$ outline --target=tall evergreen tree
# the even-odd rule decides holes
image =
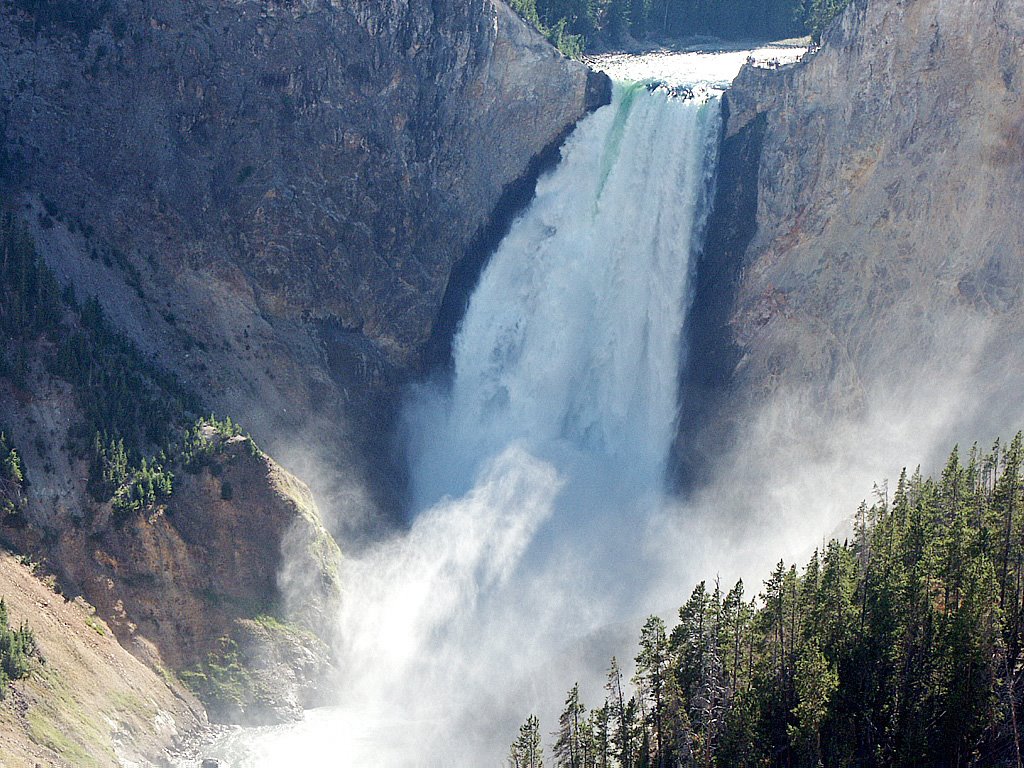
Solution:
[[[584,768],[585,755],[588,751],[586,735],[586,709],[580,701],[578,682],[570,689],[565,702],[565,706],[559,718],[559,728],[553,750],[555,765],[561,768]]]
[[[654,759],[653,764],[663,768],[667,765],[664,722],[666,706],[666,687],[671,668],[668,642],[664,621],[658,617],[651,615],[641,631],[640,642],[640,652],[636,658],[636,673],[633,680],[638,687],[647,718],[648,732],[653,735]]]
[[[525,723],[521,726],[518,738],[511,744],[508,759],[508,768],[543,768],[543,749],[538,718],[531,714]]]
[[[610,739],[615,746],[613,750],[621,768],[634,768],[634,721],[635,701],[627,700],[620,669],[616,659],[613,655],[610,665],[605,686],[608,696],[609,720],[611,724],[611,735]]]

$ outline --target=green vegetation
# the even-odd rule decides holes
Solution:
[[[576,58],[582,55],[588,37],[582,32],[575,34],[569,30],[592,25],[579,23],[578,19],[560,15],[542,0],[539,6],[536,0],[510,0],[511,7],[525,20],[537,29],[557,48],[567,56]],[[546,18],[550,19],[550,24],[541,18],[540,9],[544,10]]]
[[[161,499],[167,498],[171,496],[173,474],[158,464],[149,465],[146,458],[142,458],[139,468],[134,469],[124,483],[116,491],[112,500],[113,509],[117,512],[124,513],[140,510],[151,506]]]
[[[806,28],[815,43],[820,42],[822,33],[827,27],[845,8],[849,4],[849,0],[805,0],[803,19]]]
[[[51,334],[58,328],[62,313],[60,291],[55,279],[35,250],[33,242],[26,230],[12,215],[0,213],[0,332],[7,341],[0,351],[0,375],[7,375],[17,388],[26,388],[29,365],[28,342],[42,335]]]
[[[46,747],[61,756],[70,761],[70,764],[84,768],[101,765],[98,759],[85,748],[54,724],[51,718],[44,714],[35,710],[31,710],[27,713],[26,718],[32,740],[36,743]]]
[[[701,582],[679,611],[679,622],[670,632],[660,618],[650,617],[641,632],[632,692],[627,692],[613,658],[603,705],[587,713],[574,686],[559,722],[554,765],[574,768],[664,766],[814,768],[818,766],[975,766],[1020,765],[1020,709],[1024,686],[1024,450],[1020,434],[1007,446],[998,443],[987,453],[972,448],[965,463],[955,449],[937,480],[903,472],[891,499],[887,487],[876,488],[874,503],[858,508],[853,541],[832,540],[800,570],[779,562],[756,599],[748,600],[742,580],[729,590]],[[509,765],[518,757],[525,730],[514,746]]]
[[[57,329],[61,315],[61,298],[59,288],[51,272],[36,252],[32,238],[24,227],[10,213],[3,213],[0,217],[0,312],[0,331],[4,336],[19,340],[29,339]]]
[[[117,758],[112,742],[112,735],[108,713],[90,702],[87,691],[77,689],[73,682],[51,666],[41,665],[32,673],[39,678],[40,688],[45,689],[46,695],[33,700],[33,705],[25,713],[25,718],[32,741],[54,751],[63,759],[62,763],[80,768],[116,764]],[[115,693],[110,698],[110,703],[121,709],[128,697]],[[140,715],[148,719],[156,715],[155,707],[143,705]]]
[[[25,227],[10,213],[0,214],[0,333],[11,341],[0,353],[0,373],[21,389],[31,388],[34,361],[39,360],[48,373],[72,385],[84,418],[69,431],[71,453],[89,461],[88,493],[98,502],[109,502],[121,516],[147,508],[172,495],[174,466],[196,474],[205,466],[220,470],[213,459],[216,448],[214,434],[226,439],[242,433],[231,419],[195,418],[200,409],[197,397],[141,353],[134,343],[113,329],[94,297],[79,305],[71,289],[62,293],[52,273],[39,256]],[[19,455],[0,431],[0,516],[16,513],[23,502],[23,470]],[[229,482],[222,486],[222,497],[230,500],[234,490]],[[112,249],[129,273],[127,257]]]
[[[25,621],[15,628],[10,625],[8,610],[4,598],[0,597],[0,700],[4,699],[10,681],[21,679],[27,676],[31,668],[31,657],[36,654],[35,640],[32,632]]]
[[[9,342],[0,354],[0,376],[7,376],[18,389],[30,388],[31,361],[41,359],[49,373],[73,385],[85,419],[71,430],[73,446],[83,458],[93,448],[92,462],[102,461],[95,442],[102,440],[105,449],[117,449],[121,454],[107,471],[128,478],[150,448],[167,446],[186,428],[198,410],[197,398],[143,355],[132,342],[111,328],[98,302],[92,298],[79,307],[72,290],[62,293],[53,275],[38,254],[27,230],[12,214],[0,214],[0,331]],[[93,478],[92,489],[109,499],[114,491],[109,478]],[[106,470],[97,467],[98,476]]]
[[[109,630],[105,622],[100,618],[93,615],[85,617],[85,624],[100,636],[106,636]]]
[[[186,432],[181,447],[176,452],[176,459],[189,473],[196,474],[205,467],[214,465],[214,457],[217,445],[214,438],[227,439],[243,434],[241,428],[228,417],[220,421],[212,413],[210,417],[197,419]],[[257,450],[252,440],[248,439],[251,452]]]
[[[97,432],[115,435],[124,440],[127,448],[138,452],[146,446],[165,446],[188,422],[187,414],[198,411],[197,399],[177,382],[175,377],[159,369],[152,361],[146,360],[132,342],[110,327],[98,302],[92,297],[77,311],[77,328],[65,334],[51,365],[51,372],[74,386],[86,420],[76,431],[77,438],[91,441]]]
[[[0,519],[17,513],[22,508],[24,497],[23,487],[24,481],[24,475],[21,460],[15,448],[10,444],[4,431],[0,428]]]
[[[585,49],[620,46],[630,40],[667,40],[698,36],[708,36],[737,40],[753,39],[767,40],[810,35],[817,41],[825,28],[845,8],[849,0],[512,0],[511,4],[520,16],[533,25],[568,56],[579,56]]]
[[[538,717],[531,715],[520,728],[520,734],[516,741],[511,745],[508,761],[510,768],[543,768],[543,752]]]
[[[207,655],[206,660],[179,674],[180,680],[188,686],[204,704],[212,722],[263,722],[268,711],[280,707],[280,687],[288,683],[283,680],[281,659],[298,658],[298,653],[309,662],[318,665],[326,662],[329,650],[326,644],[305,626],[285,621],[268,611],[268,606],[258,607],[251,605],[238,611],[253,617],[236,621],[230,634],[219,638],[215,649]]]
[[[312,631],[303,625],[293,622],[283,620],[277,616],[264,611],[258,613],[246,621],[263,631],[277,642],[295,643],[308,647],[325,647],[322,640]]]
[[[241,434],[241,429],[229,417],[222,421],[212,414],[198,419],[188,427],[180,443],[176,443],[149,459],[143,457],[136,466],[129,465],[122,439],[114,440],[98,433],[95,437],[90,472],[90,491],[97,501],[111,501],[114,511],[122,514],[142,510],[170,497],[173,492],[173,473],[170,468],[179,466],[195,475],[207,466],[218,476],[222,470],[215,460],[218,443],[214,438],[227,439]],[[221,498],[228,501],[233,497],[233,489],[230,483],[224,482],[221,487]],[[258,450],[250,438],[246,438],[251,451]]]
[[[209,709],[212,716],[222,718],[225,714],[241,712],[254,697],[254,680],[242,661],[237,643],[228,636],[219,639],[219,648],[209,653],[205,662],[197,665],[193,670],[182,672],[180,676],[183,682],[190,687]]]
[[[123,439],[115,440],[96,432],[93,443],[87,488],[94,499],[101,502],[111,501],[115,512],[125,513],[149,507],[159,500],[167,498],[172,494],[173,473],[164,467],[168,463],[166,453],[162,451],[153,459],[142,458],[137,466],[130,466]]]

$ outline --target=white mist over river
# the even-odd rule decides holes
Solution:
[[[513,225],[480,279],[454,344],[454,371],[450,384],[411,393],[406,417],[415,507],[409,532],[345,562],[346,596],[339,624],[339,705],[310,712],[303,722],[289,726],[234,731],[203,751],[230,766],[500,766],[519,723],[531,712],[540,713],[545,733],[555,728],[552,711],[576,679],[599,691],[609,654],[631,655],[616,624],[633,628],[671,592],[681,601],[691,585],[677,578],[692,567],[668,562],[658,542],[666,514],[662,480],[675,428],[689,283],[710,206],[720,129],[719,88],[733,77],[748,54],[678,55],[671,86],[693,86],[697,97],[685,99],[642,84],[617,83],[612,104],[583,120],[564,146],[559,166],[539,181],[535,199]],[[608,61],[610,70],[637,73],[644,60]]]

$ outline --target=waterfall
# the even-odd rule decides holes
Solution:
[[[454,343],[454,378],[450,391],[425,393],[413,408],[410,431],[415,498],[422,509],[447,494],[457,497],[471,488],[481,465],[514,442],[572,475],[578,465],[597,467],[608,491],[642,491],[659,485],[675,426],[681,336],[693,256],[701,245],[717,151],[719,100],[677,99],[661,88],[652,93],[643,84],[617,85],[612,104],[584,121],[568,141],[559,167],[539,182],[535,200],[513,226],[482,275]]]
[[[576,679],[600,681],[608,650],[595,640],[613,622],[634,622],[654,575],[644,558],[647,524],[660,503],[666,460],[675,430],[684,320],[713,185],[720,121],[718,97],[676,98],[666,88],[618,84],[611,104],[583,120],[563,147],[560,165],[539,181],[534,202],[518,217],[481,276],[454,342],[452,379],[446,384],[419,388],[409,399],[406,417],[414,507],[409,533],[345,563],[346,598],[339,622],[340,705],[313,712],[298,726],[229,735],[213,753],[227,756],[230,765],[469,766],[499,765],[518,724],[531,711],[539,711],[547,731],[556,725],[546,710]]]
[[[556,681],[556,690],[540,697],[551,665],[570,669],[580,661],[561,659],[573,640],[634,615],[650,575],[644,556],[645,523],[659,503],[668,452],[675,433],[683,329],[695,256],[701,246],[713,183],[720,125],[719,99],[675,98],[666,90],[635,84],[616,86],[612,104],[586,119],[566,142],[558,168],[539,181],[535,199],[513,225],[482,274],[454,341],[451,383],[418,391],[407,409],[412,484],[418,512],[408,538],[386,549],[356,581],[371,586],[347,606],[348,658],[353,668],[388,667],[356,696],[360,702],[379,694],[408,702],[437,697],[419,714],[449,723],[439,741],[423,737],[433,758],[420,764],[471,765],[508,741],[509,726],[545,700],[557,702],[572,679]],[[453,757],[451,732],[478,737]],[[497,728],[489,735],[478,721],[482,710]]]

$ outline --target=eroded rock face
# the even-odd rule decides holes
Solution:
[[[0,551],[0,593],[14,622],[29,621],[38,649],[31,674],[10,687],[7,695],[0,703],[0,755],[8,766],[60,765],[93,765],[113,768],[127,764],[166,765],[166,749],[186,746],[189,732],[207,721],[198,701],[176,681],[158,674],[120,647],[107,626],[80,597],[70,602],[47,587],[30,568],[6,553]]]
[[[210,716],[221,721],[264,723],[297,718],[302,707],[318,703],[333,669],[330,649],[341,597],[341,553],[324,525],[309,488],[229,424],[201,421],[181,436],[165,466],[173,473],[172,492],[143,505],[127,505],[89,492],[90,462],[76,451],[67,428],[82,419],[67,384],[49,376],[42,360],[35,358],[24,390],[0,379],[0,411],[24,458],[25,479],[18,490],[21,503],[0,513],[0,551],[29,552],[66,596],[83,596],[97,611],[104,630],[153,669],[179,672],[207,704]],[[34,354],[43,354],[50,342],[42,340],[31,346]]]
[[[111,318],[141,345],[206,393],[215,407],[242,420],[276,456],[276,435],[298,431],[310,443],[327,441],[329,461],[382,464],[387,450],[366,434],[381,431],[382,402],[419,363],[451,271],[494,208],[505,186],[524,174],[531,160],[604,96],[600,82],[583,65],[564,58],[498,0],[372,0],[356,3],[321,0],[283,0],[29,3],[15,0],[2,6],[0,36],[5,65],[0,73],[0,125],[3,173],[46,205],[40,247],[62,278],[101,298]]]
[[[138,512],[117,512],[109,504],[93,505],[92,515],[75,531],[60,532],[55,560],[107,620],[124,645],[131,647],[137,635],[156,645],[161,662],[177,670],[191,667],[217,649],[221,638],[236,634],[237,622],[264,615],[280,617],[326,635],[328,617],[335,614],[341,594],[339,549],[324,529],[308,489],[243,436],[225,438],[206,427],[216,447],[208,463],[196,473],[177,471],[173,495],[165,502]],[[279,581],[287,566],[309,577],[300,586]]]
[[[1024,218],[1019,207],[1024,191],[1024,5],[1000,0],[965,3],[954,0],[855,0],[826,36],[823,47],[804,63],[776,72],[745,67],[727,97],[726,152],[747,152],[753,163],[719,192],[734,203],[755,187],[754,203],[737,220],[712,222],[715,226],[747,231],[746,242],[725,244],[735,262],[719,287],[736,294],[726,321],[717,326],[733,351],[725,381],[733,386],[730,408],[791,393],[822,414],[851,415],[884,398],[904,409],[932,397],[931,417],[944,419],[948,441],[1004,433],[1021,416],[1014,385],[1022,363],[1020,347],[1005,343],[1024,329]]]
[[[330,702],[327,680],[334,670],[330,663],[329,647],[315,636],[295,626],[279,624],[263,619],[258,621],[246,620],[239,621],[233,633],[239,652],[239,659],[245,670],[246,685],[239,700],[226,702],[206,701],[210,721],[262,725],[301,719],[303,710]]]

